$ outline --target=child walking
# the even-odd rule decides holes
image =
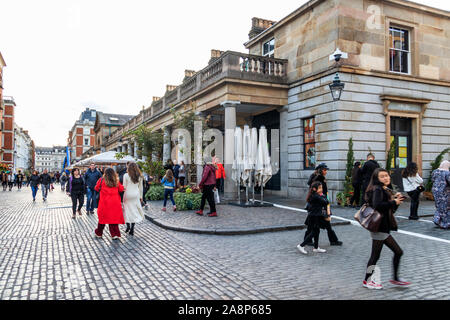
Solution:
[[[166,172],[165,176],[162,178],[161,182],[164,186],[165,191],[164,194],[164,202],[163,206],[162,211],[166,212],[166,206],[168,197],[170,197],[170,199],[173,205],[173,210],[176,211],[176,207],[175,202],[173,197],[175,186],[175,178],[174,178],[172,170],[168,169]]]
[[[305,248],[307,243],[314,239],[314,247],[313,252],[324,253],[327,251],[318,247],[319,241],[320,228],[325,228],[325,215],[327,215],[327,207],[329,203],[327,197],[323,193],[323,188],[321,182],[316,181],[311,184],[309,192],[307,196],[307,204],[308,215],[305,223],[308,227],[306,232],[308,235],[301,244],[297,245],[299,251],[304,254],[308,253]]]

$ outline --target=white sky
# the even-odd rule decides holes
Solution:
[[[65,0],[0,0],[0,50],[8,66],[4,70],[4,95],[14,97],[16,102],[16,123],[28,131],[37,146],[66,145],[68,132],[86,107],[92,107],[104,112],[131,114],[137,114],[143,106],[149,106],[153,96],[163,96],[166,84],[180,85],[185,69],[200,70],[206,66],[212,49],[246,52],[243,43],[247,41],[252,16],[278,21],[302,5],[307,0],[174,0],[170,1],[130,0],[126,1],[100,0],[79,1]],[[450,0],[419,0],[418,2],[450,11]]]

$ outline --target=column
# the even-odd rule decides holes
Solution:
[[[135,140],[133,144],[134,145],[133,156],[135,159],[138,159],[138,144]]]
[[[279,110],[280,114],[280,173],[280,178],[281,190],[286,198],[288,195],[288,137],[288,106],[285,106]]]
[[[202,165],[196,165],[196,170],[197,184],[199,184],[202,178],[203,168],[203,161],[202,162]],[[206,115],[202,112],[197,112],[196,115],[202,122],[203,123],[206,117]],[[203,160],[203,155],[202,153],[202,160]],[[203,152],[203,150],[201,151]],[[203,129],[204,131],[204,128]]]
[[[167,160],[171,158],[171,129],[169,126],[165,126],[167,127],[164,127],[164,135],[163,154],[163,162],[164,164],[168,161]]]
[[[234,132],[236,125],[236,106],[241,103],[238,101],[227,101],[220,104],[224,107],[225,115],[225,123],[224,127],[225,131],[224,148],[224,157],[223,162],[227,177],[224,183],[224,199],[237,199],[237,188],[236,181],[231,179],[232,173],[232,167],[234,159]]]

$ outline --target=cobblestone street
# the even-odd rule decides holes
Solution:
[[[50,194],[45,204],[38,195],[36,203],[32,203],[31,192],[28,187],[20,191],[0,192],[0,296],[1,300],[84,299],[94,300],[105,299],[123,300],[136,299],[193,299],[197,300],[262,299],[449,299],[447,272],[450,266],[450,247],[448,231],[436,229],[430,221],[431,217],[416,221],[399,219],[400,232],[392,233],[404,251],[399,274],[414,284],[408,289],[395,289],[390,284],[392,253],[384,247],[379,264],[384,290],[370,291],[362,287],[362,279],[370,252],[371,241],[366,230],[354,225],[340,225],[333,228],[344,243],[342,247],[330,246],[325,232],[321,233],[320,246],[328,250],[326,254],[301,255],[295,247],[304,234],[303,230],[227,236],[187,233],[167,230],[146,221],[136,226],[135,237],[130,237],[123,233],[121,240],[113,241],[107,229],[102,239],[96,239],[93,232],[97,222],[97,215],[82,215],[72,220],[69,198],[57,188]],[[336,216],[350,219],[350,209],[334,210]],[[292,215],[302,215],[302,222],[306,214],[292,211]]]

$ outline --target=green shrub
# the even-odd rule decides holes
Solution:
[[[160,185],[151,185],[146,195],[146,199],[150,200],[151,201],[163,200],[164,198],[164,186]]]
[[[200,193],[189,193],[175,192],[174,194],[174,198],[177,208],[177,210],[181,211],[192,210],[196,210],[200,209],[201,200],[202,194]]]

